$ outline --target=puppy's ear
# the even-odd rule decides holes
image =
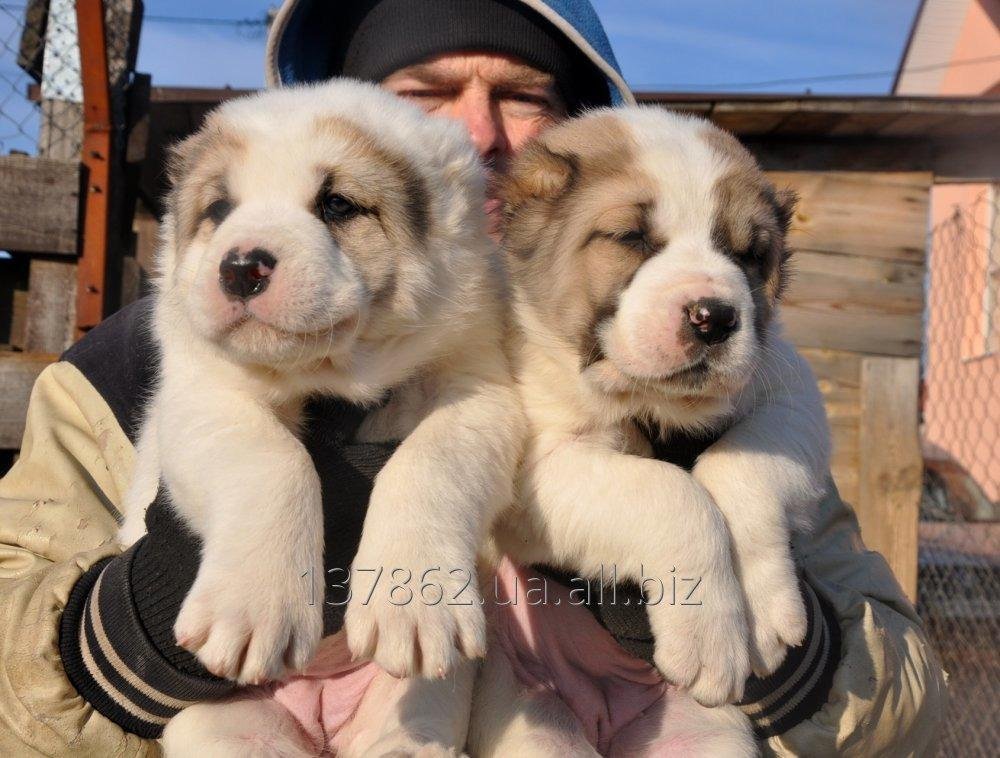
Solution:
[[[776,272],[768,284],[768,292],[773,303],[779,301],[787,289],[792,273],[792,251],[787,244],[787,235],[790,229],[799,197],[795,191],[790,189],[784,189],[776,192],[774,198],[775,208],[779,225],[782,233],[782,238],[774,241],[776,245],[780,245],[777,254]]]
[[[504,205],[505,213],[509,216],[528,200],[551,200],[561,195],[572,183],[578,171],[577,159],[573,156],[554,152],[544,145],[537,142],[528,146],[514,162],[509,173],[502,182],[500,190]]]
[[[775,199],[778,220],[783,233],[787,234],[790,229],[796,207],[799,201],[799,196],[794,190],[788,189],[784,189],[776,192]]]
[[[181,141],[170,145],[167,149],[166,173],[171,186],[175,188],[193,163],[200,152],[201,138],[201,132],[197,132]]]

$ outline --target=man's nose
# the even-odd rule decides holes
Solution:
[[[220,286],[227,295],[244,300],[248,300],[264,292],[269,284],[270,278],[277,264],[276,258],[269,252],[260,248],[255,248],[244,254],[237,248],[232,248],[226,255],[220,265]]]
[[[483,159],[492,160],[498,154],[506,154],[510,147],[500,110],[490,97],[484,94],[475,93],[466,95],[456,105],[455,116],[463,121],[475,147]]]

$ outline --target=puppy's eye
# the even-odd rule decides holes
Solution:
[[[204,213],[205,218],[211,220],[214,224],[218,225],[222,223],[232,210],[232,203],[226,199],[219,199],[210,204],[206,209]]]
[[[617,240],[625,244],[636,246],[645,244],[646,240],[646,236],[644,232],[640,230],[632,230],[615,236]]]
[[[623,233],[619,233],[612,235],[614,240],[643,254],[646,255],[652,252],[652,245],[646,232],[640,229],[635,229]]]
[[[362,210],[358,205],[341,194],[335,193],[325,193],[319,198],[318,207],[319,214],[325,223],[336,223],[348,220],[360,214]]]

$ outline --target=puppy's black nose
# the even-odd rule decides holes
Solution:
[[[708,345],[712,345],[724,342],[738,329],[738,314],[736,309],[730,304],[714,298],[704,298],[688,304],[686,308],[690,325],[696,338]]]
[[[220,286],[226,294],[245,300],[252,298],[262,293],[267,287],[277,262],[273,255],[263,249],[255,248],[244,256],[235,248],[228,252],[220,265]]]

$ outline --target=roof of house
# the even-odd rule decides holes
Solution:
[[[702,116],[742,137],[783,139],[792,138],[917,138],[925,140],[984,139],[1000,139],[1000,98],[912,97],[886,96],[819,96],[813,95],[636,93],[639,100]]]
[[[903,95],[922,92],[939,92],[948,67],[940,65],[951,60],[972,0],[921,0],[914,17],[909,36],[903,51],[892,88],[892,92]]]

